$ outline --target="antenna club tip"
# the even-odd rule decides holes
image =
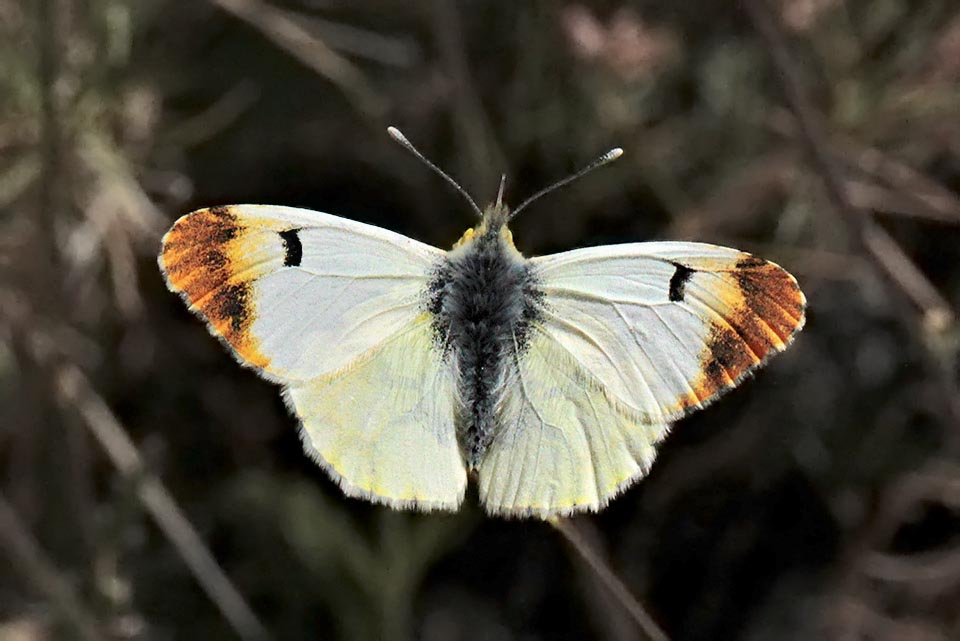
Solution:
[[[606,157],[607,160],[614,160],[622,156],[624,152],[622,148],[616,147],[607,152]]]
[[[387,129],[388,134],[393,138],[399,141],[404,142],[406,141],[406,137],[400,132],[400,130],[393,126],[388,126]]]

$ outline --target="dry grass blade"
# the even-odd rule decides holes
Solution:
[[[414,40],[385,35],[361,27],[334,22],[317,17],[304,15],[301,19],[303,24],[331,47],[337,50],[358,58],[362,58],[385,65],[401,68],[409,68],[421,60],[423,54]]]
[[[960,224],[960,207],[953,208],[948,201],[940,199],[934,200],[925,198],[919,194],[898,188],[889,188],[872,181],[846,180],[847,197],[857,209],[873,211],[894,216],[906,217],[938,223],[953,224]]]
[[[925,318],[939,328],[953,322],[953,315],[948,302],[890,235],[882,228],[874,223],[863,228],[863,243],[878,264],[892,281],[910,298],[917,307],[924,311]]]
[[[483,188],[496,184],[502,172],[510,173],[505,156],[495,139],[490,122],[475,88],[476,84],[472,79],[464,46],[464,38],[458,4],[442,0],[435,0],[432,4],[433,27],[446,71],[453,83],[453,117],[455,126],[469,159],[469,166],[477,185]]]
[[[103,638],[94,617],[85,609],[73,588],[57,571],[52,562],[48,559],[35,539],[21,521],[12,507],[4,496],[0,493],[0,545],[10,560],[12,567],[19,568],[23,575],[45,596],[49,599],[71,625],[79,638],[88,641],[96,641]]]
[[[571,520],[567,519],[553,519],[548,522],[562,534],[602,583],[617,600],[643,632],[653,641],[670,641],[668,637],[610,567],[588,543]]]
[[[952,329],[954,314],[947,302],[905,252],[887,232],[875,222],[869,212],[860,210],[848,199],[845,180],[833,158],[824,126],[806,95],[797,64],[786,46],[786,37],[766,0],[744,0],[744,6],[765,43],[781,77],[783,88],[799,127],[800,139],[810,156],[836,211],[842,216],[860,251],[904,294],[923,312],[923,328],[931,334],[947,334]],[[846,570],[838,582],[840,593],[853,596],[827,610],[828,627],[836,629],[829,635],[839,638],[862,638],[893,639],[914,638],[935,639],[946,638],[934,626],[901,622],[878,614],[884,609],[882,605],[875,610],[865,605],[871,601],[882,603],[883,599],[877,595],[877,572],[888,580],[897,575],[908,580],[933,578],[946,585],[956,585],[956,560],[952,554],[935,560],[946,565],[950,575],[930,574],[927,568],[912,568],[907,573],[902,563],[891,564],[871,553],[878,541],[890,538],[895,530],[897,521],[881,513],[880,517],[864,518],[860,528],[865,533],[857,536],[844,554]],[[954,353],[946,349],[942,355],[931,347],[923,354],[939,390],[944,421],[956,427],[960,422]],[[909,596],[898,590],[897,599],[909,604]],[[947,368],[940,361],[945,354],[952,361]],[[906,318],[905,325],[916,327],[915,319]],[[870,562],[881,564],[871,570]],[[862,580],[863,575],[871,578],[869,582]]]
[[[944,222],[960,224],[960,200],[950,190],[921,172],[873,147],[862,145],[851,139],[840,138],[839,151],[847,157],[860,170],[879,179],[897,191],[904,198],[913,201],[910,211],[916,210],[917,215]]]
[[[960,584],[960,548],[944,552],[915,555],[909,559],[882,553],[872,553],[864,564],[865,572],[871,579],[902,583],[914,582],[939,585],[933,588],[929,585],[925,586],[927,590],[935,589],[944,592]]]
[[[922,311],[927,318],[950,319],[945,322],[951,325],[954,314],[945,300],[893,238],[874,221],[867,212],[860,211],[848,200],[845,179],[830,151],[830,145],[821,119],[806,94],[799,70],[788,49],[782,29],[768,4],[763,0],[744,0],[744,6],[755,27],[763,39],[782,80],[782,86],[797,122],[801,140],[823,182],[829,197],[838,213],[842,216],[858,247],[867,254]]]
[[[945,592],[960,586],[960,546],[956,545],[942,549],[907,555],[894,555],[888,552],[875,551],[889,546],[898,528],[915,517],[918,512],[922,512],[925,505],[939,505],[950,510],[960,509],[960,467],[950,462],[929,466],[926,470],[907,476],[887,494],[887,498],[872,534],[873,539],[863,567],[864,574],[870,578],[883,581],[923,583],[925,590]]]
[[[193,116],[174,125],[167,135],[169,140],[185,148],[189,148],[214,139],[235,122],[259,100],[260,92],[254,81],[244,80],[228,90],[202,111]]]
[[[160,481],[146,470],[139,453],[124,428],[114,416],[105,402],[95,391],[79,368],[72,365],[61,365],[56,376],[58,393],[79,415],[120,473],[136,485],[138,495],[143,505],[159,527],[174,546],[211,600],[215,603],[239,637],[247,641],[265,641],[272,638],[219,565],[193,526]]]
[[[841,134],[835,134],[830,142],[832,152],[837,155],[846,167],[864,176],[865,180],[848,179],[846,183],[848,199],[856,210],[875,210],[894,215],[901,215],[943,223],[960,224],[960,199],[947,188],[928,176],[879,149],[861,143]],[[782,110],[777,110],[770,119],[771,128],[780,135],[795,138],[800,135],[794,116]]]
[[[210,2],[252,26],[299,61],[339,87],[360,111],[372,117],[381,117],[385,112],[386,106],[382,97],[375,92],[359,69],[348,60],[336,52],[284,12],[258,0],[209,0]]]

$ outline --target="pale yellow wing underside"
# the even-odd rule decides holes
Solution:
[[[667,425],[645,423],[642,417],[612,400],[598,381],[587,373],[562,346],[540,327],[535,326],[530,333],[528,346],[522,354],[515,355],[512,379],[507,382],[502,426],[489,447],[479,469],[479,488],[481,501],[488,513],[515,516],[552,516],[599,509],[649,470],[655,456],[655,445],[667,432]]]
[[[454,430],[454,375],[435,347],[429,318],[422,314],[407,328],[396,334],[339,372],[285,388],[285,397],[302,422],[301,435],[305,448],[341,487],[346,494],[396,507],[426,510],[456,510],[462,502],[467,481]]]

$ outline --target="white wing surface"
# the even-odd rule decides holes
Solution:
[[[515,350],[513,370],[505,393],[502,425],[487,450],[478,472],[480,499],[488,513],[512,516],[547,516],[565,515],[584,510],[597,510],[647,472],[655,457],[654,446],[668,430],[666,425],[644,423],[632,412],[616,403],[568,351],[540,326],[530,332],[528,345],[522,352]]]
[[[165,236],[159,262],[170,289],[180,293],[192,310],[206,320],[212,332],[223,339],[242,363],[259,369],[269,378],[281,382],[305,381],[342,368],[412,322],[416,315],[432,269],[443,257],[442,251],[387,230],[314,211],[286,207],[243,205],[202,209],[180,218]]]
[[[285,397],[300,419],[305,448],[348,494],[394,506],[427,509],[455,509],[461,503],[467,481],[454,429],[454,376],[433,343],[430,319],[420,309],[432,271],[445,252],[386,230],[313,211],[282,207],[241,205],[200,210],[179,219],[165,237],[159,261],[169,287],[180,294],[243,364],[256,368],[264,376],[285,385]]]
[[[774,353],[783,350],[804,322],[804,297],[792,276],[776,265],[732,249],[699,243],[665,242],[594,247],[530,260],[542,296],[543,315],[528,332],[526,346],[517,345],[511,382],[505,387],[504,424],[492,441],[479,470],[480,497],[489,513],[547,516],[598,509],[647,471],[655,456],[654,445],[664,436],[670,422],[705,404],[732,387]]]
[[[343,371],[285,388],[286,399],[303,422],[301,436],[306,448],[340,485],[346,494],[398,507],[456,510],[462,501],[467,481],[454,430],[454,374],[433,346],[431,322],[425,315],[400,333],[392,337],[373,354],[362,358]]]
[[[736,250],[702,243],[660,242],[616,245],[576,250],[530,260],[546,297],[543,329],[611,398],[641,420],[653,424],[667,423],[712,400],[716,395],[731,388],[772,354],[782,351],[804,323],[805,299],[794,278],[779,266]]]

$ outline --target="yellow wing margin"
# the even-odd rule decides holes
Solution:
[[[655,445],[667,433],[668,425],[651,424],[612,399],[598,382],[576,362],[562,346],[540,328],[534,327],[526,350],[517,355],[513,377],[506,395],[503,416],[507,417],[488,449],[479,469],[479,489],[481,502],[488,513],[495,515],[544,518],[598,510],[648,472],[655,457]]]
[[[285,388],[285,399],[301,421],[301,436],[305,449],[348,495],[399,508],[425,510],[456,510],[462,502],[468,477],[459,450],[454,427],[454,374],[435,346],[429,317],[423,313],[408,327],[339,372]]]

